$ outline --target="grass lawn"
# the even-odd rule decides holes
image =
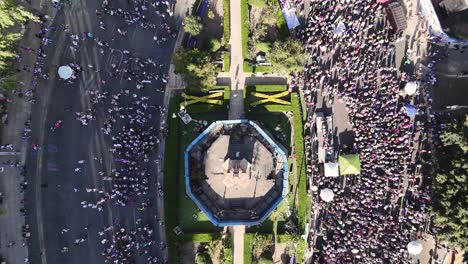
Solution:
[[[184,170],[183,155],[185,148],[204,130],[200,128],[193,122],[187,125],[180,121],[179,122],[179,128],[181,132],[179,150],[180,159],[179,164],[180,169],[178,174],[179,176],[178,191],[179,195],[178,202],[178,221],[180,226],[184,232],[195,233],[199,232],[203,233],[208,232],[213,232],[219,230],[211,223],[203,212],[199,210],[196,204],[185,194],[184,175]],[[196,114],[191,114],[191,118],[198,120],[206,120],[210,124],[214,121],[227,118],[227,114],[213,113],[200,113]],[[192,217],[196,214],[196,218]]]
[[[252,242],[254,234],[248,233],[246,233],[244,237],[244,264],[251,264],[252,262],[252,251],[253,247]]]
[[[289,154],[291,153],[290,143],[291,130],[291,126],[287,117],[284,113],[248,113],[247,116],[248,119],[256,121],[272,135],[274,140],[282,145],[286,149]],[[279,131],[276,131],[276,127],[280,129]]]
[[[167,206],[177,204],[178,197],[177,190],[177,177],[174,177],[178,174],[179,168],[179,161],[178,148],[167,147],[165,154],[165,177],[164,184],[165,194],[164,198],[165,206],[165,212],[166,234],[169,253],[170,261],[174,263],[179,263],[179,257],[177,253],[178,248],[177,238],[173,231],[177,222],[177,208],[173,206]],[[178,119],[171,118],[173,112],[177,112],[179,108],[179,98],[171,98],[169,107],[168,118],[169,132],[166,141],[166,146],[178,146],[179,138],[179,132]]]
[[[278,105],[272,104],[262,105],[254,107],[250,107],[250,97],[249,93],[257,89],[254,87],[247,87],[244,97],[245,99],[244,106],[248,115],[253,115],[264,114],[264,117],[270,119],[270,115],[276,112],[286,112],[290,111],[293,112],[294,134],[294,147],[295,152],[290,154],[294,155],[297,165],[297,175],[294,175],[295,188],[293,188],[293,197],[297,197],[297,202],[291,204],[296,204],[297,206],[294,213],[297,215],[300,233],[304,231],[305,226],[308,221],[310,213],[311,199],[307,194],[306,165],[304,149],[303,128],[303,121],[301,112],[300,99],[296,93],[292,93],[290,97],[291,105]],[[267,89],[262,87],[259,89]]]
[[[186,233],[207,233],[220,230],[213,226],[202,212],[198,212],[198,209],[194,202],[185,195],[183,154],[186,147],[202,130],[193,122],[186,125],[178,118],[172,118],[172,113],[177,113],[179,109],[180,96],[171,98],[168,117],[169,131],[166,141],[165,166],[165,210],[166,234],[168,243],[169,255],[171,263],[180,263],[179,258],[178,249],[181,238],[175,236],[173,230],[178,224]],[[226,112],[219,113],[207,112],[211,109],[202,104],[200,106],[205,106],[205,113],[190,113],[193,119],[200,120],[205,120],[209,123],[215,120],[224,119],[228,118]],[[198,218],[195,220],[192,214],[197,214]]]

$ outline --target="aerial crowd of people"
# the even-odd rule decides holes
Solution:
[[[159,144],[167,131],[164,122],[166,108],[153,100],[152,95],[164,92],[168,79],[166,65],[154,58],[138,56],[124,49],[116,56],[121,55],[121,61],[111,61],[109,67],[102,69],[97,69],[96,65],[75,61],[67,64],[73,71],[72,77],[62,81],[68,86],[73,86],[80,78],[83,71],[99,73],[100,90],[92,87],[84,93],[90,103],[88,107],[72,114],[72,106],[65,107],[64,113],[74,116],[83,127],[90,126],[96,127],[107,139],[108,150],[117,164],[110,171],[106,171],[105,156],[95,156],[92,161],[78,160],[74,174],[83,175],[84,167],[89,163],[97,163],[98,174],[103,181],[102,187],[86,186],[75,186],[73,192],[88,193],[89,199],[82,201],[80,207],[92,210],[104,211],[107,204],[122,207],[132,207],[140,213],[153,206],[152,198],[149,194],[151,189],[163,196],[162,188],[158,179],[161,175],[160,168]],[[39,83],[49,81],[49,76],[45,69],[45,58],[52,42],[49,35],[63,30],[68,39],[71,54],[79,53],[83,47],[95,46],[101,56],[112,57],[113,43],[117,38],[124,38],[130,28],[139,27],[151,34],[154,45],[158,46],[174,39],[177,33],[172,21],[173,7],[168,1],[133,1],[126,7],[118,7],[105,0],[95,14],[99,21],[99,29],[95,32],[73,32],[71,25],[48,26],[48,16],[40,15],[40,30],[35,36],[42,41],[37,51],[30,47],[19,46],[23,52],[37,52],[37,58],[34,66],[24,65],[23,70],[34,74],[32,85],[26,96],[31,103],[35,102],[35,93]],[[165,247],[165,242],[155,240],[155,229],[163,227],[165,223],[156,215],[138,218],[135,223],[130,225],[117,221],[112,224],[101,228],[90,225],[84,226],[83,231],[94,231],[101,238],[102,254],[106,263],[133,263],[137,257],[144,258],[144,263],[167,263],[155,250],[155,244],[162,251]],[[59,234],[63,236],[72,236],[69,244],[65,243],[59,250],[63,254],[67,254],[89,238],[85,235],[73,235],[69,228],[63,227]],[[116,16],[123,19],[126,26],[118,29],[109,42],[106,42],[100,32],[107,32],[106,16]],[[59,133],[67,124],[60,118],[50,123],[50,133]],[[53,6],[58,9],[66,7],[67,3],[55,1]],[[122,84],[118,87],[110,85],[110,79],[121,80]],[[32,150],[37,151],[46,146],[40,146],[32,139]],[[24,132],[24,139],[30,139],[29,123]],[[23,58],[19,52],[15,59],[20,62]],[[47,189],[47,183],[41,186]]]
[[[336,194],[331,202],[318,202],[316,206],[320,211],[313,234],[312,248],[319,263],[406,263],[408,258],[407,243],[421,238],[427,217],[431,188],[425,184],[429,179],[422,168],[424,155],[430,153],[430,140],[433,129],[431,117],[424,114],[430,109],[430,101],[424,91],[436,82],[435,76],[430,70],[434,63],[429,64],[429,72],[421,73],[409,68],[402,73],[390,57],[395,55],[394,43],[398,36],[389,26],[385,16],[383,5],[374,0],[311,0],[311,11],[301,35],[309,59],[304,72],[291,82],[302,87],[310,114],[320,106],[316,104],[317,97],[322,96],[329,105],[338,100],[346,106],[354,134],[354,144],[341,152],[359,153],[362,172],[358,175],[347,175],[345,187],[339,178],[325,177],[311,154],[308,159],[308,171],[313,183],[319,190],[330,187]],[[157,175],[152,177],[151,172],[159,172],[161,158],[157,152],[167,132],[164,118],[168,109],[152,100],[149,89],[155,89],[151,93],[163,93],[168,80],[166,65],[150,58],[142,58],[128,50],[122,50],[122,62],[111,61],[107,70],[95,69],[95,65],[77,62],[66,64],[73,69],[73,76],[64,82],[73,86],[84,70],[99,73],[100,89],[89,88],[85,94],[89,107],[73,113],[66,106],[64,113],[72,115],[84,127],[95,126],[107,140],[109,156],[114,159],[116,166],[107,172],[103,156],[95,156],[92,161],[78,160],[74,172],[80,176],[86,163],[95,163],[103,183],[99,189],[94,186],[76,186],[72,192],[88,193],[89,199],[83,200],[79,206],[90,210],[105,211],[106,205],[132,207],[142,212],[154,205],[148,195],[153,189],[164,195]],[[20,46],[21,52],[36,52],[37,59],[34,65],[24,65],[21,70],[34,73],[31,87],[23,96],[31,103],[36,103],[35,93],[39,83],[48,81],[50,77],[44,68],[48,47],[53,41],[45,36],[63,29],[70,43],[68,47],[72,53],[80,52],[82,46],[97,45],[100,56],[109,56],[112,52],[113,40],[126,37],[128,28],[138,26],[152,34],[152,39],[157,46],[174,39],[178,33],[172,24],[173,8],[169,1],[136,0],[128,3],[129,9],[104,0],[100,9],[96,10],[100,32],[74,32],[69,25],[46,26],[48,17],[40,16],[40,31],[35,34],[42,42],[37,51],[30,47]],[[101,253],[106,263],[133,263],[136,256],[143,256],[145,263],[167,263],[166,259],[158,259],[151,248],[155,244],[162,250],[167,245],[155,239],[155,226],[141,215],[132,225],[117,221],[104,227],[84,226],[83,231],[93,230],[100,239]],[[99,34],[107,30],[105,16],[120,17],[127,25],[118,29],[108,43]],[[74,235],[58,250],[65,255],[87,240],[88,236]],[[310,153],[314,151],[313,115],[309,115],[306,126],[312,133],[306,136],[306,148]],[[402,89],[408,81],[421,81],[420,91],[413,95],[402,95]],[[67,124],[59,119],[50,124],[50,133],[58,133]],[[411,117],[405,110],[405,105],[410,103],[418,107],[419,114]],[[31,130],[29,119],[23,134],[23,139],[30,139]],[[118,79],[123,83],[120,87],[111,86],[109,79]],[[70,236],[68,227],[61,227],[60,236]],[[37,152],[41,147],[32,139],[32,149]],[[9,151],[15,149],[10,144],[0,148]],[[61,9],[64,4],[56,1],[53,6]],[[165,223],[155,216],[160,228]],[[21,62],[22,58],[19,52],[14,59]],[[291,1],[297,5],[304,1]],[[21,187],[26,188],[26,180]],[[436,52],[427,55],[435,56]]]
[[[421,177],[421,155],[429,151],[428,139],[431,132],[431,121],[424,114],[428,105],[424,92],[425,86],[435,83],[435,78],[432,72],[423,73],[412,70],[399,74],[399,69],[390,58],[395,54],[394,42],[398,36],[388,24],[384,15],[384,6],[373,0],[357,1],[358,0],[342,1],[325,0],[312,2],[310,15],[302,35],[310,58],[305,70],[304,89],[305,99],[309,109],[318,109],[316,98],[321,95],[330,107],[336,99],[345,104],[354,134],[354,143],[341,153],[359,153],[362,172],[358,175],[347,175],[345,187],[340,178],[325,177],[316,160],[310,154],[308,170],[318,195],[323,188],[331,188],[335,193],[334,199],[329,203],[317,200],[320,211],[313,236],[312,248],[321,263],[351,263],[355,261],[366,263],[406,263],[408,256],[407,246],[409,242],[420,238],[428,216],[429,190],[425,184],[428,176]],[[422,81],[421,89],[415,96],[402,95],[402,88],[407,81]],[[306,124],[312,133],[306,139],[307,150],[314,152],[314,148],[313,115],[310,115]],[[420,115],[410,117],[403,107],[409,103],[417,104]],[[343,23],[346,29],[336,30],[339,23]]]

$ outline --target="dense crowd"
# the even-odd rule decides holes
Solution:
[[[116,164],[111,171],[106,171],[103,157],[95,156],[91,162],[97,163],[98,173],[103,181],[111,181],[110,185],[104,184],[99,189],[91,186],[81,188],[77,186],[72,190],[76,193],[81,192],[89,193],[89,199],[81,202],[81,207],[101,211],[109,204],[117,206],[131,206],[141,212],[153,206],[148,194],[151,186],[150,171],[158,171],[160,158],[157,152],[159,143],[166,131],[163,117],[166,112],[166,108],[155,103],[151,95],[159,92],[163,92],[169,77],[164,74],[166,65],[153,58],[140,58],[128,50],[122,50],[122,62],[110,62],[109,69],[105,72],[96,68],[91,64],[83,64],[78,61],[67,63],[73,71],[72,77],[62,81],[71,86],[81,79],[80,73],[85,70],[98,72],[105,77],[99,79],[102,89],[89,88],[84,95],[90,102],[89,107],[71,114],[71,107],[67,106],[64,113],[73,115],[82,126],[95,126],[108,140],[109,150]],[[120,35],[124,38],[129,28],[139,27],[151,33],[154,44],[161,44],[175,37],[178,31],[172,26],[173,6],[169,1],[153,1],[141,0],[129,2],[127,7],[117,7],[115,3],[105,0],[100,9],[95,12],[99,20],[99,28],[104,32],[107,28],[105,16],[120,16],[126,23],[125,27],[117,29],[117,34],[108,42],[104,41],[99,32],[73,32],[69,25],[47,26],[49,17],[40,14],[40,29],[35,36],[42,41],[37,51],[30,47],[20,46],[22,52],[37,52],[37,62],[32,66],[24,65],[23,70],[34,74],[32,86],[25,95],[31,103],[35,102],[35,92],[39,82],[46,82],[50,77],[43,68],[48,47],[53,42],[48,36],[54,32],[64,31],[67,38],[68,47],[73,54],[79,53],[83,45],[96,46],[101,56],[109,56],[112,52],[113,41]],[[97,230],[103,246],[102,254],[106,263],[134,263],[137,256],[144,259],[144,263],[162,263],[168,261],[155,257],[155,244],[162,250],[165,246],[164,242],[156,241],[153,227],[148,220],[139,219],[133,224],[115,223]],[[65,124],[62,120],[54,120],[51,125],[51,133],[58,133]],[[82,174],[88,161],[79,160],[74,170],[75,174]],[[78,246],[89,238],[81,235],[74,238],[74,246]],[[118,87],[109,85],[105,79],[120,79],[122,84]],[[66,244],[59,250],[65,255],[74,249]],[[153,189],[164,195],[156,176]],[[59,9],[65,7],[68,3],[55,1],[53,6]],[[30,139],[29,120],[24,132],[24,139]],[[59,232],[61,236],[73,236],[66,227]],[[32,141],[32,149],[36,151],[42,148]],[[22,59],[21,52],[15,58],[19,63]],[[8,150],[13,149],[11,145],[1,146]],[[84,232],[95,228],[86,225]],[[159,226],[163,226],[164,222],[156,218]]]
[[[395,52],[393,43],[397,37],[385,20],[383,5],[373,0],[357,1],[324,0],[312,2],[310,15],[303,35],[307,50],[310,55],[305,73],[304,92],[309,110],[318,107],[315,100],[319,94],[329,103],[337,99],[346,105],[354,135],[354,145],[340,151],[359,154],[361,165],[361,175],[348,175],[344,189],[339,179],[324,176],[316,161],[310,157],[308,169],[318,190],[329,188],[335,192],[334,201],[322,204],[314,236],[316,256],[320,263],[349,263],[356,261],[363,263],[406,263],[408,258],[407,243],[420,237],[427,215],[430,189],[424,187],[424,182],[415,171],[421,166],[417,158],[429,148],[426,135],[432,131],[429,122],[422,115],[410,118],[405,111],[405,104],[412,103],[420,107],[420,113],[429,107],[422,92],[414,96],[401,96],[401,88],[405,82],[416,79],[429,84],[434,82],[434,75],[430,72],[422,77],[410,71],[399,75],[398,68],[387,59]],[[314,144],[313,136],[308,136],[307,149],[311,151]],[[307,126],[313,131],[313,116],[309,116]],[[341,21],[347,29],[339,31],[335,30]],[[414,142],[417,134],[420,142]]]

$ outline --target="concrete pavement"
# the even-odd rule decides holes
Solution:
[[[245,226],[238,225],[240,226],[237,226],[229,227],[232,235],[233,244],[232,248],[233,252],[233,263],[238,264],[242,264],[244,259],[244,244],[245,230]]]
[[[245,82],[245,77],[243,71],[242,39],[242,34],[241,30],[242,26],[241,13],[241,0],[230,0],[230,35],[231,61],[230,74],[231,86],[231,93],[229,113],[229,119],[239,119],[243,117],[244,113],[243,91]]]

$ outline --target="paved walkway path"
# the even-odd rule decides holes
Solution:
[[[230,0],[230,32],[231,62],[229,75],[231,82],[231,93],[229,113],[229,119],[241,119],[244,115],[243,91],[245,82],[245,76],[243,72],[242,38],[241,28],[242,24],[241,17],[241,4],[240,0]],[[233,243],[233,263],[239,264],[243,264],[244,242],[245,226],[235,226],[230,228],[232,235]]]
[[[237,225],[239,226],[234,226],[230,228],[231,234],[232,234],[233,244],[232,242],[233,248],[233,263],[238,264],[243,264],[244,248],[244,244],[245,226]]]
[[[241,28],[242,24],[241,17],[241,4],[240,0],[230,0],[230,28],[231,33],[230,37],[231,57],[231,65],[229,74],[231,82],[231,93],[229,115],[229,119],[238,119],[244,116],[243,93],[245,80],[245,76],[243,72],[242,38]]]

